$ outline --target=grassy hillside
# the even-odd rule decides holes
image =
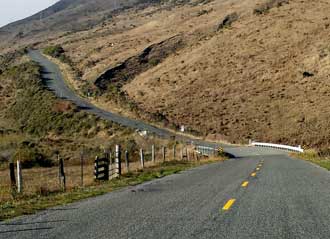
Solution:
[[[289,144],[307,145],[321,148],[329,146],[330,122],[326,103],[330,100],[329,87],[329,58],[330,52],[328,43],[330,20],[328,16],[330,5],[323,1],[291,0],[248,0],[210,1],[195,0],[191,1],[179,1],[144,2],[143,7],[136,6],[116,11],[110,18],[96,21],[87,28],[60,34],[46,42],[39,39],[36,46],[43,48],[50,45],[57,45],[62,47],[65,53],[65,59],[77,73],[75,88],[83,92],[92,91],[92,102],[98,102],[105,108],[133,115],[144,118],[144,115],[158,115],[158,121],[166,121],[168,125],[185,125],[190,129],[211,139],[222,139],[234,142],[246,142],[251,139]],[[85,9],[93,9],[88,16],[95,18],[101,14],[95,9],[103,4],[98,2],[91,6],[84,2]],[[67,11],[72,7],[64,8],[53,14],[63,14],[69,18],[75,14]],[[25,22],[34,22],[28,18]],[[84,14],[76,12],[80,17]],[[48,27],[53,25],[45,22]],[[30,41],[37,43],[36,39]]]
[[[17,52],[5,55],[2,60],[2,67],[0,77],[0,98],[1,106],[0,110],[1,114],[0,123],[0,163],[19,157],[21,160],[26,161],[32,166],[36,164],[40,166],[48,164],[50,160],[54,158],[56,152],[59,152],[65,159],[79,159],[79,155],[82,149],[89,151],[92,155],[98,153],[102,148],[111,144],[111,141],[119,141],[124,138],[133,136],[131,131],[111,122],[105,121],[81,111],[70,102],[56,98],[51,92],[44,88],[40,75],[38,66],[27,59],[23,54],[25,52]]]

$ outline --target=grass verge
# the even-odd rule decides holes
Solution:
[[[199,161],[172,161],[159,164],[145,169],[132,172],[107,182],[96,182],[91,186],[83,188],[77,188],[68,192],[51,192],[46,195],[42,195],[34,194],[36,195],[17,197],[17,198],[6,202],[0,205],[0,221],[7,220],[22,215],[34,214],[35,212],[56,206],[63,205],[84,199],[101,195],[126,186],[131,186],[135,185],[158,178],[161,178],[168,175],[175,174],[188,169],[200,166],[205,164],[217,162],[226,160],[222,157],[218,158]]]
[[[313,150],[305,150],[305,152],[303,153],[293,153],[292,156],[296,158],[302,159],[318,165],[328,170],[330,170],[330,157],[326,156],[321,156],[317,151]]]

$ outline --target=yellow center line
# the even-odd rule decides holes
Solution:
[[[260,170],[259,166],[257,169],[256,167],[256,171],[259,171]]]
[[[222,210],[226,211],[230,209],[234,203],[235,203],[236,199],[232,199],[228,200],[226,204],[223,206]]]
[[[241,186],[243,187],[247,187],[249,183],[248,181],[244,181]]]
[[[253,177],[257,176],[256,175],[256,173],[254,172],[250,175]]]

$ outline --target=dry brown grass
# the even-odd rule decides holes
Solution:
[[[156,66],[144,72],[123,87],[132,101],[136,102],[141,109],[150,113],[160,112],[176,125],[186,125],[212,139],[219,139],[237,143],[246,142],[251,139],[289,144],[298,144],[318,147],[329,146],[330,123],[327,103],[330,99],[330,50],[328,42],[330,21],[328,14],[330,7],[327,1],[290,0],[287,4],[276,4],[283,1],[254,0],[240,1],[212,1],[202,5],[181,5],[169,9],[153,6],[141,10],[131,9],[114,16],[112,20],[89,30],[62,35],[40,45],[61,44],[77,69],[83,73],[82,81],[91,83],[105,71],[138,54],[149,46],[178,34],[183,34],[186,47],[178,51]],[[224,17],[236,11],[240,17],[230,27],[216,33],[216,27]],[[98,103],[101,107],[131,116],[133,115],[117,106],[107,99],[101,98],[91,100]],[[259,6],[268,6],[269,2],[272,7],[267,7],[267,14],[256,15],[252,11]],[[72,84],[77,89],[81,86]]]
[[[58,177],[58,165],[50,168],[27,168],[22,170],[23,182],[24,196],[42,195],[44,196],[50,193],[57,192],[61,190]],[[82,186],[81,183],[81,167],[79,159],[75,160],[64,161],[66,180],[66,188],[68,192]],[[3,167],[0,171],[0,203],[4,203],[12,198],[12,193],[10,185],[9,169]],[[92,158],[86,159],[84,159],[83,174],[83,186],[88,186],[95,185],[94,176],[94,162]],[[150,149],[145,150],[145,166],[146,168],[158,165],[163,162],[161,146],[156,149],[156,163],[151,163],[151,153]],[[181,150],[186,146],[177,145],[176,150],[176,155],[175,160],[173,154],[173,147],[171,144],[166,150],[166,162],[181,160]],[[129,168],[130,172],[136,172],[141,170],[141,166],[138,152],[134,153],[131,152],[130,159],[130,164]],[[193,161],[197,159],[192,147],[187,147],[189,155],[189,159]],[[124,174],[128,173],[124,160],[124,156],[123,154],[122,170]]]

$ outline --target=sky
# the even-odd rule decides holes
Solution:
[[[59,0],[0,0],[0,27],[12,22],[25,18],[34,14],[50,6]]]

